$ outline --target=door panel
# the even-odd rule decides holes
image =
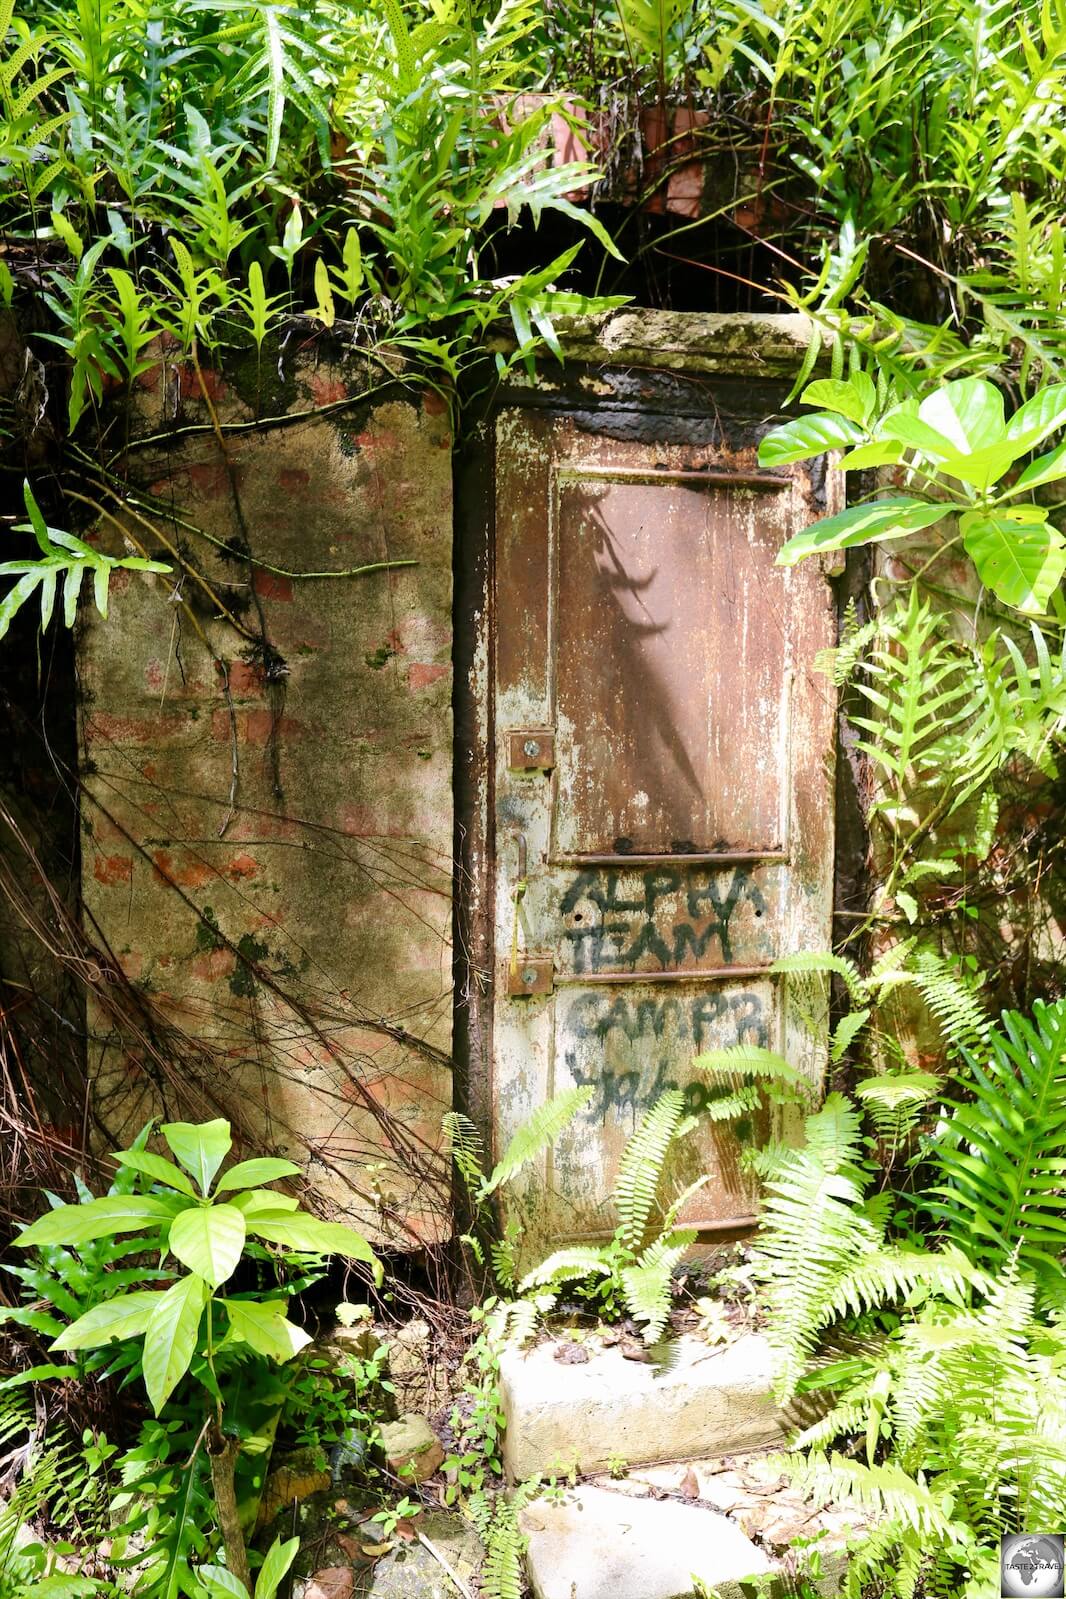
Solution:
[[[524,1218],[529,1249],[614,1228],[608,1198],[621,1148],[640,1115],[667,1086],[681,1086],[693,1112],[703,1111],[716,1090],[690,1064],[699,1050],[743,1041],[780,1049],[816,1080],[823,1067],[824,1044],[793,1016],[784,982],[766,969],[783,952],[828,946],[831,912],[833,695],[813,669],[814,654],[833,642],[835,623],[826,575],[815,561],[784,570],[773,563],[785,538],[818,515],[807,475],[760,473],[748,452],[597,437],[566,415],[513,409],[497,419],[493,624],[495,931],[492,1063],[495,1137],[499,1147],[542,1100],[574,1082],[593,1088],[591,1103],[512,1202]],[[689,1220],[719,1230],[751,1218],[755,1197],[739,1166],[740,1145],[767,1127],[724,1128],[707,1120],[686,1144],[678,1176],[715,1175],[693,1203]]]

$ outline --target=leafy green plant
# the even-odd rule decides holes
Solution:
[[[958,531],[942,543],[938,554],[960,542],[973,562],[979,578],[1007,606],[1031,614],[1045,613],[1066,571],[1066,540],[1050,522],[1047,509],[1032,498],[1035,489],[1066,476],[1066,447],[1057,447],[1031,461],[1012,484],[1001,483],[1012,467],[1066,425],[1066,383],[1042,390],[1006,420],[1002,393],[989,381],[967,377],[940,385],[920,401],[909,397],[881,407],[873,381],[860,371],[847,380],[820,380],[804,390],[804,402],[825,408],[774,429],[760,444],[760,463],[772,467],[810,458],[840,447],[847,451],[839,463],[842,470],[906,463],[907,476],[924,494],[891,495],[853,506],[792,536],[777,557],[786,566],[810,555],[898,539],[957,517]]]
[[[110,577],[116,569],[125,569],[147,573],[168,574],[172,569],[166,564],[136,556],[113,557],[96,550],[74,535],[47,525],[29,484],[26,480],[22,486],[29,522],[16,524],[14,531],[34,534],[40,553],[36,558],[0,562],[0,575],[18,578],[0,601],[0,640],[5,635],[18,611],[39,590],[40,628],[43,633],[51,621],[60,582],[63,588],[63,621],[69,629],[76,620],[78,598],[86,575],[91,573],[95,604],[102,617],[107,617]]]
[[[283,1542],[279,1538],[274,1541],[263,1560],[251,1589],[230,1570],[225,1567],[206,1563],[200,1566],[197,1576],[212,1599],[274,1599],[298,1551],[300,1539],[293,1538]]]
[[[550,1255],[519,1282],[519,1293],[532,1297],[541,1314],[552,1308],[561,1284],[585,1282],[588,1301],[602,1312],[616,1313],[622,1305],[641,1327],[645,1343],[653,1344],[661,1337],[670,1309],[671,1274],[695,1241],[696,1230],[676,1227],[677,1218],[685,1204],[708,1179],[704,1176],[689,1186],[659,1215],[659,1191],[666,1162],[673,1145],[696,1125],[694,1118],[684,1117],[684,1095],[678,1090],[667,1090],[648,1111],[626,1144],[614,1185],[613,1202],[620,1219],[612,1241],[603,1246],[569,1246]]]
[[[539,1155],[561,1134],[581,1109],[591,1101],[593,1089],[580,1087],[564,1090],[537,1108],[515,1133],[502,1156],[489,1173],[484,1171],[485,1155],[481,1137],[472,1121],[460,1112],[448,1112],[442,1120],[457,1172],[463,1182],[479,1231],[462,1236],[481,1266],[489,1259],[497,1283],[505,1292],[514,1288],[516,1277],[516,1248],[520,1236],[517,1222],[512,1217],[505,1226],[502,1237],[492,1237],[491,1197]]]
[[[248,1244],[265,1255],[264,1244],[290,1251],[339,1253],[366,1266],[380,1281],[381,1267],[365,1239],[349,1227],[316,1219],[301,1211],[296,1201],[263,1186],[299,1171],[291,1162],[272,1158],[248,1159],[219,1173],[231,1146],[229,1123],[219,1120],[202,1124],[170,1123],[160,1129],[174,1160],[135,1146],[112,1157],[149,1181],[151,1192],[122,1194],[55,1208],[23,1230],[16,1240],[21,1248],[56,1246],[68,1248],[129,1233],[146,1234],[176,1278],[168,1288],[120,1293],[85,1311],[51,1342],[55,1352],[100,1349],[116,1341],[141,1340],[140,1371],[153,1412],[160,1416],[187,1373],[204,1391],[210,1420],[203,1430],[230,1571],[246,1583],[249,1568],[234,1483],[240,1438],[227,1431],[223,1392],[218,1379],[218,1359],[233,1345],[244,1346],[270,1363],[286,1363],[308,1342],[308,1335],[286,1317],[287,1293],[218,1293],[233,1276]]]
[[[763,1227],[752,1257],[767,1309],[780,1397],[800,1391],[823,1397],[822,1414],[800,1433],[784,1465],[802,1488],[876,1513],[876,1523],[853,1554],[845,1591],[857,1599],[874,1578],[892,1595],[978,1595],[987,1591],[999,1537],[1062,1513],[1066,1450],[1066,1388],[1063,1381],[1061,1240],[1066,1214],[1062,1185],[1062,1054],[1066,1002],[1036,1006],[1032,1020],[1008,1011],[976,1050],[963,1050],[928,1134],[911,1158],[913,1192],[875,1191],[876,1168],[860,1107],[836,1093],[807,1122],[801,1148],[778,1146],[754,1158],[766,1181]]]
[[[1006,1272],[1015,1263],[1060,1302],[1066,1303],[1066,1206],[1062,1178],[1066,1146],[1066,1000],[1050,1005],[1037,1000],[1031,1020],[1016,1013],[1004,1013],[1002,1029],[989,1029],[984,1050],[964,1049],[966,1092],[945,1101],[943,1123],[928,1148],[928,1157],[941,1179],[930,1191],[930,1209],[949,1238],[990,1271]]]

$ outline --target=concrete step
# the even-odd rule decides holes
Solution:
[[[763,1337],[748,1333],[718,1348],[688,1334],[678,1339],[666,1369],[625,1357],[619,1345],[605,1347],[594,1339],[579,1347],[589,1358],[574,1364],[557,1357],[573,1353],[572,1342],[555,1340],[524,1350],[508,1349],[501,1358],[501,1392],[507,1423],[504,1439],[504,1461],[514,1481],[575,1467],[583,1474],[601,1471],[620,1456],[632,1467],[667,1460],[717,1457],[782,1441],[790,1425],[772,1396],[770,1351]]]
[[[826,1599],[838,1593],[845,1572],[847,1539],[862,1535],[867,1524],[856,1514],[807,1502],[758,1452],[715,1460],[674,1462],[636,1470],[620,1481],[598,1477],[562,1494],[533,1501],[523,1513],[523,1527],[529,1538],[528,1568],[534,1599],[696,1599],[701,1584],[722,1599],[749,1599],[752,1579],[759,1579],[767,1596],[795,1594],[799,1573]]]

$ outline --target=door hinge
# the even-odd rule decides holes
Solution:
[[[524,772],[546,772],[552,770],[555,764],[554,729],[525,729],[510,732],[509,737],[509,770]]]
[[[523,957],[508,967],[508,997],[540,997],[553,994],[555,971],[553,957]]]

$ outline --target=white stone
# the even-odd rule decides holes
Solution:
[[[528,1351],[506,1350],[501,1359],[501,1389],[505,1414],[504,1457],[509,1474],[516,1481],[576,1464],[583,1473],[602,1471],[617,1456],[634,1466],[668,1460],[720,1456],[782,1442],[788,1425],[772,1398],[770,1352],[763,1337],[750,1333],[714,1350],[693,1336],[680,1338],[674,1363],[660,1375],[652,1365],[624,1359],[617,1348],[602,1349],[583,1364],[564,1364],[554,1358],[553,1344],[542,1344]]]
[[[724,1599],[740,1599],[739,1580],[774,1570],[767,1558],[728,1518],[708,1510],[666,1500],[636,1499],[596,1487],[582,1486],[559,1504],[537,1499],[524,1510],[521,1523],[529,1537],[528,1566],[534,1599],[692,1599],[697,1578]]]

